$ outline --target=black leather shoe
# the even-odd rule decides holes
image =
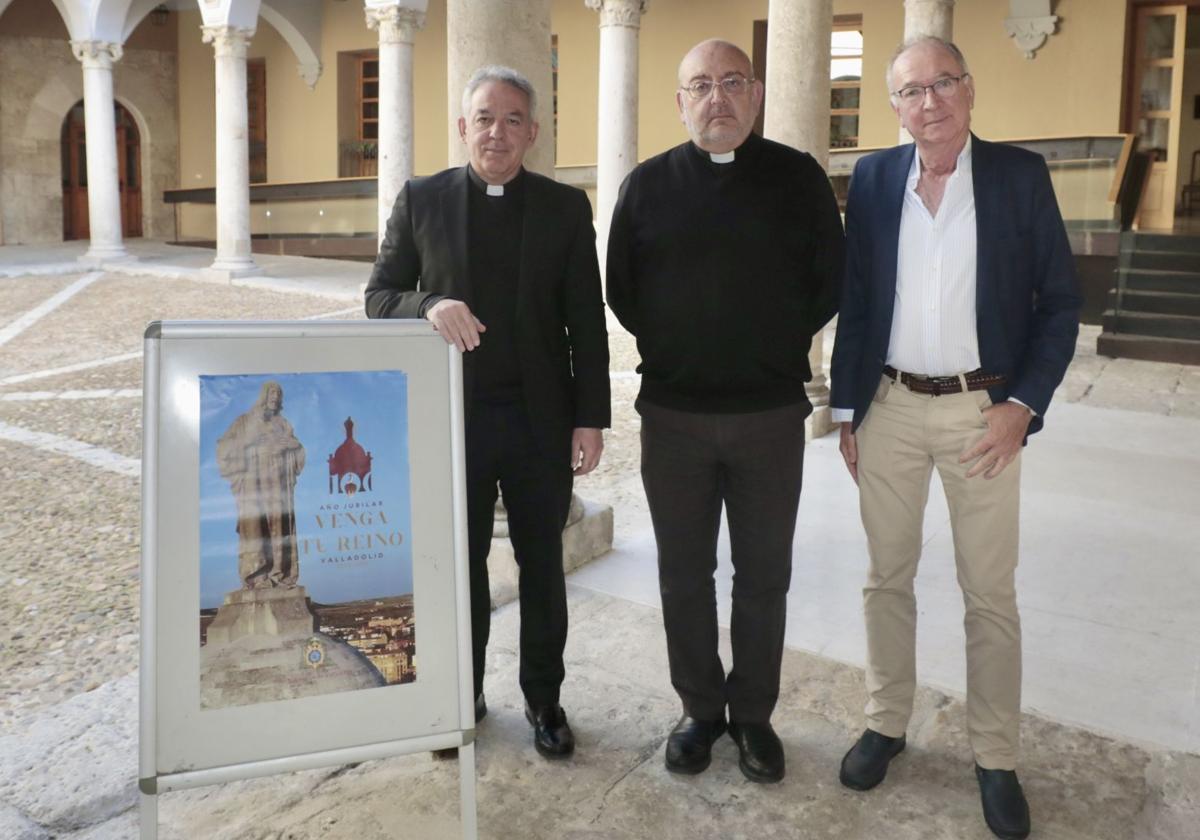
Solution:
[[[757,723],[742,723],[730,721],[729,731],[740,752],[739,767],[744,775],[753,782],[771,783],[781,781],[785,773],[785,758],[782,744],[769,722]]]
[[[1029,835],[1031,828],[1028,804],[1015,771],[1007,770],[985,769],[976,764],[975,771],[979,783],[985,820],[990,830],[1001,840],[1023,840]]]
[[[478,724],[487,714],[488,710],[484,694],[481,692],[475,699],[474,710],[475,720]]]
[[[890,760],[905,749],[907,739],[904,735],[894,738],[867,729],[842,760],[839,779],[844,786],[861,791],[866,791],[878,785],[884,780]]]
[[[668,736],[667,741],[665,764],[668,771],[676,773],[693,775],[703,772],[711,763],[711,746],[726,730],[726,721],[723,717],[713,721],[704,721],[693,718],[685,713]]]
[[[534,708],[527,701],[525,709],[526,718],[534,729],[534,745],[538,753],[547,758],[554,759],[566,758],[573,753],[575,744],[573,733],[567,721],[565,713],[558,703]]]

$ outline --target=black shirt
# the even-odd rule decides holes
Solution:
[[[644,162],[632,171],[622,186],[610,228],[607,265],[607,303],[625,327],[637,337],[642,378],[640,398],[664,407],[694,412],[733,413],[759,411],[807,401],[804,383],[812,378],[807,358],[813,336],[836,313],[844,255],[844,237],[836,200],[826,174],[810,155],[751,134],[728,163],[719,164],[690,141]]]
[[[481,336],[480,345],[468,354],[475,367],[473,398],[489,402],[511,402],[521,398],[521,375],[516,337],[517,301],[524,214],[524,169],[503,187],[503,195],[488,196],[486,183],[468,164],[468,174],[471,184],[468,201],[468,267],[474,299],[472,312],[487,329]]]

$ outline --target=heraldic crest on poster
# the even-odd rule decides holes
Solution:
[[[414,682],[417,678],[411,540],[411,502],[406,375],[401,371],[356,371],[348,372],[200,376],[200,707],[212,709]],[[329,469],[313,468],[323,458]]]

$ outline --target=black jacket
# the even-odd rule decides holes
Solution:
[[[607,335],[590,205],[584,192],[527,171],[517,308],[517,342],[526,408],[544,452],[561,451],[567,460],[572,429],[579,427],[603,428],[610,426],[610,394]],[[466,250],[468,190],[472,188],[465,166],[407,182],[396,200],[365,295],[368,318],[419,318],[427,298],[434,296],[459,299],[475,310]],[[470,351],[464,355],[464,385],[467,396],[472,393],[473,365]]]

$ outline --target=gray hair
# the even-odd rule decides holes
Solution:
[[[485,82],[502,82],[524,93],[529,103],[529,117],[531,121],[536,119],[537,96],[532,83],[523,75],[515,69],[501,65],[487,65],[476,69],[467,82],[462,95],[461,108],[463,117],[469,117],[471,100],[475,91]]]
[[[959,66],[961,75],[969,72],[966,60],[961,50],[951,41],[932,35],[920,35],[905,40],[895,51],[889,60],[886,68],[885,79],[889,95],[892,91],[892,78],[893,66],[900,56],[912,48],[924,44],[931,44],[940,48],[950,55]]]

